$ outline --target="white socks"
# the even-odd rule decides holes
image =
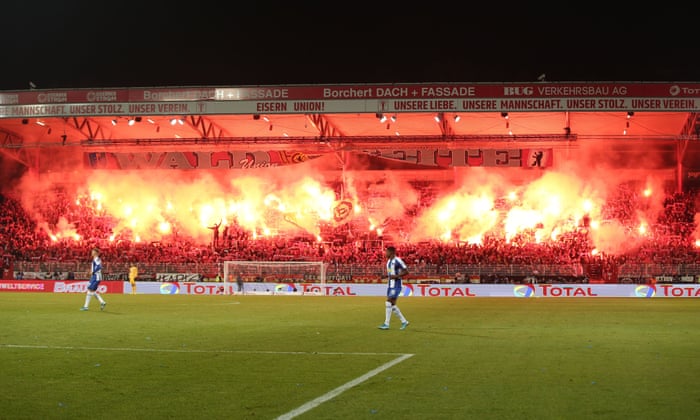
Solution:
[[[394,313],[398,316],[402,323],[404,323],[407,321],[398,307],[399,306],[393,306],[392,309]]]
[[[104,299],[96,292],[87,292],[86,296],[85,301],[84,307],[89,307],[89,304],[92,297],[94,295],[98,300],[101,304],[105,303]]]
[[[392,305],[389,301],[385,302],[386,309],[385,310],[385,324],[388,325],[390,324],[390,320],[392,313],[393,312],[401,321],[403,323],[407,322],[406,318],[403,315],[398,306],[394,305]]]

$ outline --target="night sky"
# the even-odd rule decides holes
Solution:
[[[72,0],[61,2],[12,2],[2,6],[3,38],[0,90],[28,89],[30,80],[39,88],[297,84],[471,82],[534,82],[543,73],[548,81],[700,81],[698,58],[700,51],[696,16],[688,9],[666,10],[658,6],[645,17],[640,10],[612,13],[597,11],[584,16],[572,6],[561,7],[568,13],[553,13],[543,5],[527,4],[528,10],[514,10],[501,3],[488,12],[481,7],[471,12],[436,4],[407,17],[395,14],[407,7],[378,2],[371,8],[361,8],[355,3],[333,3],[317,9],[291,2],[278,5],[269,2],[246,5],[197,1],[180,7],[173,2],[107,2]],[[315,11],[326,11],[326,16],[314,15]]]

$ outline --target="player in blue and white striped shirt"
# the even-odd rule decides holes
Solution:
[[[100,303],[100,310],[105,310],[106,302],[97,291],[100,283],[103,277],[102,272],[102,262],[99,249],[94,248],[91,253],[92,254],[91,277],[87,289],[84,306],[79,309],[86,312],[89,308],[89,304],[92,297],[95,296]]]
[[[396,248],[392,246],[387,246],[385,254],[387,260],[386,267],[388,280],[387,289],[387,298],[385,304],[385,320],[383,324],[379,326],[379,329],[388,330],[392,313],[396,315],[401,320],[401,325],[400,329],[405,330],[409,323],[396,304],[397,300],[401,293],[402,289],[402,277],[408,273],[408,269],[406,263],[400,258],[396,256]]]

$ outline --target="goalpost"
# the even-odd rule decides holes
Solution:
[[[224,261],[223,268],[224,294],[231,294],[243,293],[257,289],[269,290],[272,294],[276,292],[289,291],[276,285],[287,283],[326,283],[326,265],[320,261]],[[238,291],[237,278],[240,275],[244,283],[242,292]]]

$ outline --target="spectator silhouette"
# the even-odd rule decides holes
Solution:
[[[541,162],[544,154],[543,151],[538,151],[533,154],[533,158],[534,160],[531,166],[534,166],[541,167]]]

